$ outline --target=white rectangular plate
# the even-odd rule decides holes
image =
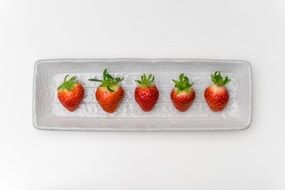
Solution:
[[[239,130],[248,128],[250,124],[252,108],[251,103],[252,90],[251,73],[251,68],[249,63],[245,61],[231,60],[203,60],[181,59],[57,59],[53,60],[40,60],[35,63],[34,78],[33,119],[34,126],[39,129],[62,130],[127,131],[155,131],[216,130]],[[98,84],[87,80],[96,76],[102,78],[102,72],[106,67],[111,74],[122,76],[126,79],[121,83],[125,91],[125,97],[118,110],[112,114],[104,112],[98,104],[94,96],[95,91]],[[208,107],[204,99],[204,89],[211,84],[210,75],[216,71],[221,71],[223,75],[229,76],[232,80],[227,86],[230,96],[230,101],[226,108],[221,112],[216,113],[211,111]],[[85,88],[85,96],[81,105],[76,111],[72,112],[67,111],[59,102],[57,98],[57,89],[66,74],[76,75]],[[155,81],[160,93],[160,97],[153,111],[149,112],[144,112],[139,108],[134,99],[134,91],[136,84],[134,80],[138,79],[142,73],[151,73],[155,75]],[[172,105],[170,98],[170,92],[174,85],[172,80],[178,77],[180,73],[184,73],[189,76],[190,80],[195,82],[193,87],[196,92],[196,98],[188,111],[184,112],[177,111]]]

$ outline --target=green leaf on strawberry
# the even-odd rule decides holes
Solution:
[[[78,83],[78,81],[76,77],[76,76],[71,77],[68,81],[67,79],[69,75],[66,75],[64,78],[64,80],[61,85],[56,89],[58,90],[62,90],[66,89],[66,90],[70,91],[72,90],[74,85]]]
[[[142,76],[141,74],[140,80],[135,80],[140,86],[144,87],[148,87],[153,86],[153,82],[155,78],[152,74],[146,75],[147,74],[143,74]]]
[[[89,81],[101,82],[100,88],[101,87],[106,87],[109,91],[114,92],[117,87],[119,82],[120,82],[125,78],[121,77],[123,78],[118,77],[114,77],[108,73],[107,69],[106,68],[103,72],[103,79],[101,80],[96,78],[96,77],[89,79]]]
[[[177,88],[179,92],[184,91],[189,91],[189,90],[192,86],[194,83],[195,82],[190,83],[188,77],[184,75],[186,74],[183,73],[179,75],[179,80],[177,80],[173,79],[174,84],[175,82],[175,87]]]
[[[220,87],[223,86],[224,86],[232,80],[226,76],[227,77],[223,78],[220,71],[216,71],[215,73],[211,74],[211,79],[213,83]]]

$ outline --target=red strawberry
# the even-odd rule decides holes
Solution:
[[[231,80],[226,76],[224,79],[221,75],[220,71],[216,71],[215,73],[211,75],[211,79],[214,84],[206,88],[204,94],[205,99],[207,103],[211,110],[215,112],[222,111],[226,106],[229,100],[229,94],[227,88],[224,86]]]
[[[159,92],[155,85],[153,84],[154,78],[154,76],[150,74],[148,76],[144,74],[141,76],[141,80],[137,80],[135,81],[139,84],[138,85],[135,90],[135,99],[138,104],[141,108],[142,110],[147,112],[152,110],[154,107],[157,101],[159,96]]]
[[[193,83],[189,83],[189,81],[188,77],[183,74],[180,74],[179,79],[180,80],[173,80],[174,84],[175,82],[175,86],[172,90],[170,95],[172,102],[176,109],[182,112],[184,112],[189,109],[189,108],[192,104],[195,98],[195,92],[193,88],[192,87]]]
[[[96,99],[104,111],[111,113],[115,112],[122,100],[124,96],[124,91],[123,89],[118,83],[122,81],[124,79],[117,77],[115,78],[107,72],[106,68],[103,73],[103,78],[102,80],[96,79],[96,77],[92,79],[89,79],[89,81],[101,82],[101,85],[97,88],[96,93],[95,95]]]
[[[78,108],[84,96],[84,90],[83,86],[79,83],[75,75],[68,80],[67,79],[68,75],[66,75],[62,84],[58,87],[57,92],[58,98],[62,105],[67,109],[72,112]]]

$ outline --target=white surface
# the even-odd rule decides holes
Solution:
[[[272,189],[276,190],[285,189],[285,158],[284,91],[285,1],[246,0],[236,1],[231,0],[171,1],[139,1],[135,0],[107,1],[39,1],[33,0],[21,1],[8,0],[0,2],[0,74],[1,86],[0,99],[1,103],[0,116],[0,189],[39,189],[50,190],[61,189],[65,190],[84,189],[196,189],[200,190],[217,189],[254,189],[263,190]],[[253,67],[254,109],[252,126],[248,130],[237,132],[142,133],[103,133],[38,131],[32,127],[32,83],[33,65],[36,60],[42,58],[60,58],[62,57],[86,58],[103,57],[170,57],[244,59],[250,61]]]
[[[58,59],[40,60],[36,62],[34,71],[33,102],[33,116],[34,126],[39,129],[78,130],[125,131],[155,131],[208,130],[240,130],[248,128],[251,122],[252,102],[252,78],[251,67],[249,63],[245,61],[221,60],[163,59],[132,59]],[[119,76],[125,79],[120,82],[125,92],[124,98],[117,110],[112,114],[104,112],[96,100],[94,100],[94,92],[99,84],[87,80],[95,76],[101,78],[102,72],[106,68],[115,76]],[[231,81],[227,86],[230,97],[229,103],[222,112],[215,112],[211,111],[204,98],[204,89],[211,84],[211,74],[217,70],[221,71],[225,76],[229,76]],[[63,79],[67,75],[76,76],[85,89],[85,95],[79,108],[73,112],[66,110],[61,104],[58,99],[56,91],[57,87],[62,83]],[[152,73],[155,77],[155,83],[159,91],[159,98],[154,109],[150,112],[143,112],[134,99],[134,91],[137,85],[135,80],[139,79],[142,73]],[[193,88],[196,93],[196,97],[190,109],[183,113],[176,110],[172,104],[170,98],[170,93],[174,86],[172,80],[177,78],[182,72],[190,77],[190,82],[194,82]]]

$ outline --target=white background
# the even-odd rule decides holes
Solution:
[[[168,190],[173,189],[218,190],[239,189],[276,190],[285,189],[285,133],[284,112],[285,16],[285,1],[271,0],[202,0],[198,1],[150,0],[108,0],[102,1],[84,0],[80,1],[70,0],[25,0],[0,1],[0,131],[0,189],[54,190],[58,189],[65,190],[116,189],[133,190],[159,189]],[[252,125],[248,130],[236,132],[141,133],[71,132],[38,131],[32,127],[32,89],[33,67],[35,61],[42,58],[99,58],[131,57],[154,58],[159,57],[244,59],[252,62],[254,95],[253,100],[254,108]]]

